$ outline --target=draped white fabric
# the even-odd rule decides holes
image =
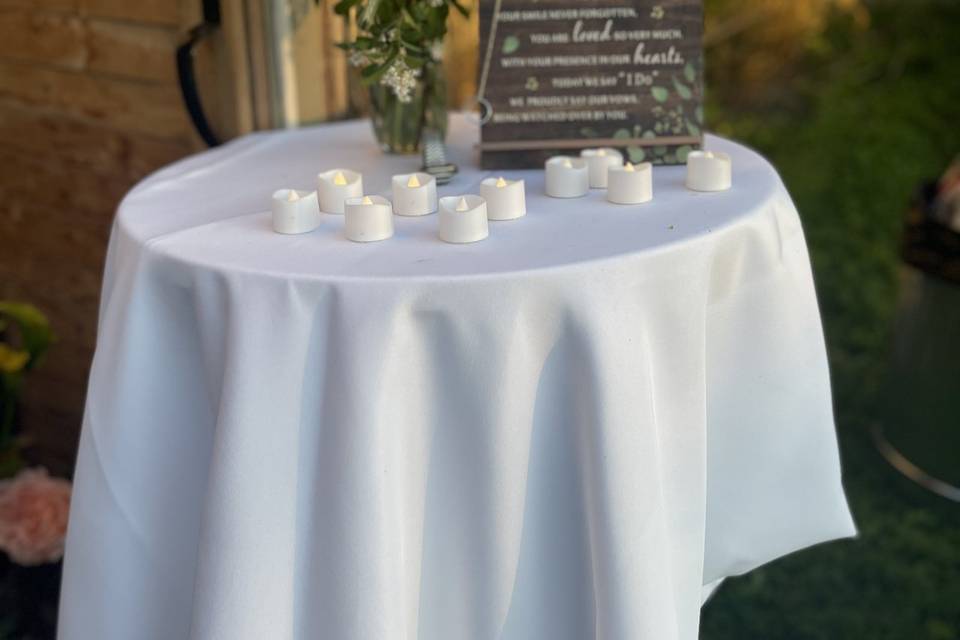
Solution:
[[[773,168],[754,152],[715,137],[706,145],[734,156],[734,189],[703,195],[683,189],[683,167],[656,168],[654,202],[636,206],[608,205],[599,191],[571,201],[544,197],[542,171],[507,173],[526,180],[529,214],[519,221],[491,223],[490,239],[473,245],[446,245],[435,238],[437,216],[398,220],[394,239],[362,246],[342,238],[342,217],[327,216],[318,232],[295,237],[270,232],[269,195],[278,188],[312,189],[315,173],[337,165],[363,171],[368,193],[388,194],[390,174],[417,168],[417,158],[384,156],[375,150],[366,123],[354,122],[296,131],[256,134],[173,165],[143,181],[122,202],[111,240],[69,531],[61,607],[60,640],[198,639],[459,640],[687,640],[696,638],[703,587],[806,546],[855,533],[841,486],[824,344],[805,243],[797,213]],[[452,152],[462,171],[440,195],[475,192],[486,174],[473,168],[474,127],[459,117],[452,122]]]

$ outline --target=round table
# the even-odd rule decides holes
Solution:
[[[60,624],[61,640],[324,638],[334,640],[695,639],[704,587],[808,545],[855,533],[841,485],[823,337],[801,223],[775,170],[759,154],[712,136],[705,146],[732,154],[733,190],[706,194],[684,189],[684,167],[656,167],[653,202],[634,206],[608,204],[601,190],[568,201],[543,196],[543,171],[506,172],[526,181],[528,215],[517,221],[491,222],[490,239],[471,245],[447,245],[436,238],[437,216],[397,219],[394,239],[364,245],[344,240],[342,216],[330,216],[310,235],[286,236],[271,232],[269,195],[279,188],[314,189],[316,172],[336,166],[361,170],[368,193],[388,195],[390,175],[416,169],[420,159],[379,154],[364,121],[253,135],[166,167],[132,189],[119,208],[110,245],[67,543]],[[451,122],[450,151],[461,172],[439,194],[476,193],[486,173],[475,169],[476,127],[458,116]]]

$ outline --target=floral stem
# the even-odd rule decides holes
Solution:
[[[421,134],[426,127],[429,121],[429,116],[430,112],[433,107],[433,67],[428,64],[423,68],[423,78],[422,107],[420,127]]]
[[[392,146],[395,152],[403,153],[407,151],[403,133],[403,118],[404,112],[403,103],[394,95],[390,94],[388,98],[388,102],[392,107],[393,130],[392,141]]]

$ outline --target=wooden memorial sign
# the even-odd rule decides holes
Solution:
[[[701,0],[480,0],[479,96],[483,117],[480,144],[483,168],[538,167],[548,156],[593,147],[617,147],[630,161],[675,164],[685,162],[687,152],[701,146],[703,65],[702,45],[703,15]]]

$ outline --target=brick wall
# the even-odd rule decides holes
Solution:
[[[103,259],[115,206],[126,190],[149,172],[199,148],[181,104],[173,58],[182,19],[178,0],[0,0],[0,298],[33,302],[49,316],[59,338],[43,367],[29,379],[25,392],[24,425],[34,444],[30,456],[62,472],[71,470],[93,345]]]

